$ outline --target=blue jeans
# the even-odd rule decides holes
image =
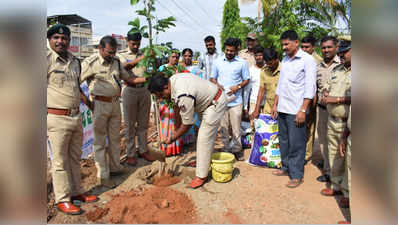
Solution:
[[[297,115],[293,115],[279,112],[278,115],[278,125],[279,129],[278,136],[280,145],[280,149],[282,164],[282,170],[288,172],[290,179],[299,179],[303,178],[304,174],[304,170],[306,147],[306,126],[298,127],[297,128],[295,120]]]

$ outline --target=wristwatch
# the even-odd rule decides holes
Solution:
[[[240,90],[242,88],[240,84],[239,83],[238,87]]]
[[[300,112],[306,113],[306,110],[304,109],[300,109]]]

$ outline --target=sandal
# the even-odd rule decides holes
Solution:
[[[286,187],[291,188],[295,188],[297,187],[304,182],[303,179],[291,179],[286,185]]]
[[[208,177],[203,178],[195,177],[195,179],[193,179],[189,186],[190,188],[195,189],[199,188],[200,187],[205,183],[206,183]]]
[[[288,176],[288,172],[283,170],[276,170],[272,172],[273,175],[278,176]]]

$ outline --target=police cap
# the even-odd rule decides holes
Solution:
[[[69,28],[66,25],[62,24],[57,24],[55,25],[54,25],[48,29],[47,34],[47,38],[49,39],[52,35],[57,33],[59,34],[63,34],[69,37],[70,37],[70,33],[71,33]]]

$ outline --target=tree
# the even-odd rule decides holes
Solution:
[[[158,67],[157,59],[161,58],[170,53],[172,49],[172,44],[171,42],[155,45],[153,43],[153,30],[157,35],[161,32],[166,32],[167,29],[175,25],[176,19],[172,16],[162,19],[157,20],[156,24],[153,24],[153,19],[156,18],[152,15],[156,10],[154,6],[155,0],[143,0],[145,7],[144,9],[135,10],[137,14],[146,17],[147,25],[142,26],[138,17],[128,23],[132,27],[129,32],[130,33],[140,32],[145,38],[149,38],[149,46],[142,49],[145,57],[141,60],[137,66],[145,66],[146,70],[144,72],[144,77],[150,77],[157,71]],[[130,0],[130,5],[134,6],[141,0]]]
[[[195,51],[193,57],[194,60],[198,60],[200,56],[201,53],[199,51]]]
[[[232,37],[239,38],[241,39],[243,44],[248,31],[247,27],[241,22],[240,17],[240,11],[238,3],[238,0],[227,0],[224,5],[222,24],[221,39],[221,43],[223,44],[227,38]],[[223,45],[222,48],[224,51],[224,47]]]
[[[280,44],[280,36],[285,30],[292,29],[296,30],[301,38],[308,34],[311,34],[318,39],[327,34],[336,35],[342,34],[343,30],[339,29],[336,24],[339,19],[345,21],[350,32],[351,26],[350,12],[351,4],[351,0],[266,0],[261,0],[264,17],[261,22],[257,22],[254,18],[240,18],[250,32],[254,32],[261,30],[258,36],[260,44],[266,47],[273,47],[281,53],[282,51]],[[245,0],[245,2],[253,2],[256,0]]]

